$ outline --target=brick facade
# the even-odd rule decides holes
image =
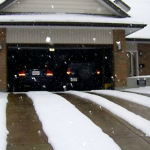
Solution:
[[[0,44],[2,45],[2,49],[0,51],[0,91],[7,91],[7,57],[6,42],[6,29],[0,29]]]
[[[139,54],[142,52],[142,55],[139,55],[139,60],[139,64],[141,64],[139,67],[139,75],[150,75],[150,68],[149,70],[150,66],[150,44],[138,44],[138,50]],[[145,66],[142,66],[143,65]]]
[[[127,66],[127,62],[126,45],[125,34],[125,30],[114,30],[113,33],[113,57],[114,73],[114,85],[115,89],[121,88],[125,88],[127,84],[127,71],[128,73]],[[118,50],[118,47],[116,43],[118,41],[122,42],[121,43],[121,50]]]

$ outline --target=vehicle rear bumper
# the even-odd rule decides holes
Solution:
[[[69,91],[70,89],[73,90],[89,90],[98,89],[102,89],[102,82],[99,80],[94,79],[92,80],[85,81],[71,82],[66,82],[66,87]]]

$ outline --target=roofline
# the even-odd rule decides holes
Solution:
[[[1,4],[0,5],[0,11],[1,11],[6,8],[14,2],[16,0],[7,0]]]
[[[150,39],[138,38],[126,38],[126,41],[131,42],[150,42]]]
[[[128,14],[121,9],[115,5],[114,6],[114,2],[113,4],[110,0],[101,0],[107,4],[118,13],[123,17],[130,17]],[[0,5],[0,11],[1,11],[6,8],[14,2],[16,0],[7,0],[1,4]],[[128,5],[128,7],[129,7],[129,6]]]
[[[130,7],[126,4],[126,3],[121,0],[115,0],[115,3],[117,3],[117,1],[123,4],[126,8],[130,10],[132,8]]]
[[[147,26],[145,25],[147,24],[135,24],[119,23],[101,23],[85,22],[39,22],[35,21],[25,22],[18,21],[20,22],[0,22],[0,26],[69,26],[84,27],[113,27],[124,28],[122,29],[127,28],[141,28],[141,29]]]
[[[54,14],[58,14],[56,13],[50,13],[44,12],[46,13],[40,12],[0,12],[0,16],[5,15],[41,15],[50,14],[48,15]],[[107,14],[95,14],[85,13],[87,14],[83,13],[65,13],[67,14],[71,15],[69,14],[82,15],[86,15],[97,16],[110,17],[115,18],[113,17],[117,18],[121,18],[115,15]]]
[[[118,13],[123,17],[126,18],[126,17],[130,17],[128,14],[119,7],[115,5],[114,4],[112,1],[108,0],[101,0],[108,5],[110,6],[108,7],[110,7]]]

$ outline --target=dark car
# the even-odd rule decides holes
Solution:
[[[51,57],[47,51],[41,50],[34,52],[34,50],[30,51],[28,50],[24,50],[15,57],[17,58],[16,65],[17,67],[15,68],[14,66],[13,71],[13,77],[12,82],[13,80],[12,89],[13,87],[12,91],[20,91],[37,90],[50,90],[50,89],[53,85],[53,75],[54,71],[53,70],[53,66]]]
[[[66,88],[68,90],[72,89],[73,90],[87,90],[98,89],[102,88],[102,73],[100,61],[101,56],[94,52],[90,50],[89,51],[81,50],[80,51],[76,51],[76,53],[69,58],[68,66],[66,72],[66,87],[63,88]]]
[[[101,79],[101,74],[100,69],[95,66],[94,64],[90,63],[71,63],[68,67],[67,71],[66,72],[67,76],[67,80],[66,85],[67,85],[67,89],[72,89],[85,90],[96,89],[101,88],[101,82],[100,77]]]
[[[27,89],[31,90],[46,89],[52,87],[53,77],[53,72],[50,68],[49,69],[47,65],[43,66],[34,66],[34,68],[31,64],[31,66],[25,67],[19,71],[17,75],[15,75],[14,84],[15,91],[19,91]]]

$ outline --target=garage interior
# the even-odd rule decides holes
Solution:
[[[76,45],[72,44],[68,45],[44,45],[40,44],[36,45],[30,44],[7,44],[7,79],[8,91],[12,92],[23,91],[44,91],[42,90],[52,91],[75,90],[84,90],[101,89],[106,88],[105,85],[110,83],[111,87],[108,88],[113,88],[113,59],[112,55],[113,49],[112,45],[86,45],[88,44],[82,45],[83,44]],[[69,86],[67,82],[67,70],[69,63],[74,63],[72,62],[79,63],[91,63],[98,67],[100,71],[100,75],[98,80],[88,85],[90,83],[90,79],[79,86]],[[51,67],[53,71],[53,81],[50,86],[45,86],[44,84],[35,82],[36,83],[28,86],[20,84],[17,80],[18,76],[16,75],[25,67],[32,66],[33,64],[40,65],[45,64]],[[95,86],[96,84],[97,82],[97,86]],[[67,86],[67,88],[63,88]]]

